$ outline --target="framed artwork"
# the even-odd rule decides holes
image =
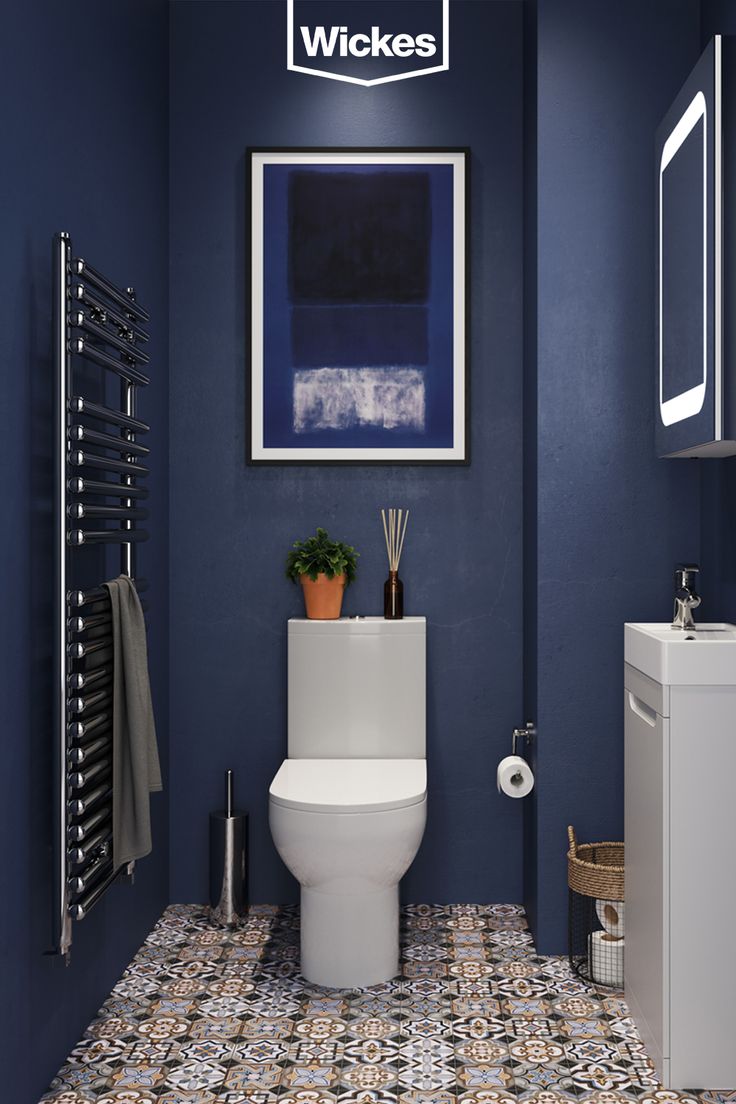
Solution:
[[[271,148],[249,150],[250,301],[249,462],[265,464],[347,463],[468,464],[468,262],[467,229],[469,153],[466,149]]]

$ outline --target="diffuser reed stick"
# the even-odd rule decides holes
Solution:
[[[388,509],[388,524],[385,509],[381,510],[382,520],[390,571],[398,571],[410,511],[401,509]]]
[[[398,576],[398,571],[408,522],[409,510],[389,508],[387,517],[385,509],[381,510],[382,521],[389,566],[389,577],[384,588],[384,618],[389,619],[399,619],[403,617],[403,585]]]

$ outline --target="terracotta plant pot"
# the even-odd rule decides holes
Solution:
[[[325,573],[319,573],[316,580],[312,580],[308,575],[301,575],[300,580],[303,590],[307,618],[323,620],[330,619],[338,619],[340,615],[346,581],[346,576],[342,574],[329,579]]]

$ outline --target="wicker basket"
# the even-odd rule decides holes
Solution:
[[[570,848],[567,854],[568,866],[568,882],[569,888],[582,895],[599,899],[618,901],[624,901],[624,843],[604,842],[585,844],[578,844],[573,827],[568,825],[568,835]]]
[[[579,845],[574,830],[570,825],[568,829],[569,847],[568,858],[568,956],[571,967],[582,979],[591,984],[608,988],[621,988],[623,984],[625,907],[624,902],[624,844],[615,842],[605,842]]]

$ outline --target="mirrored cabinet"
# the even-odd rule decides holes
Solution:
[[[736,325],[726,305],[736,291],[736,208],[736,39],[717,35],[710,42],[659,127],[656,135],[657,265],[656,448],[659,457],[715,457],[736,454]]]

